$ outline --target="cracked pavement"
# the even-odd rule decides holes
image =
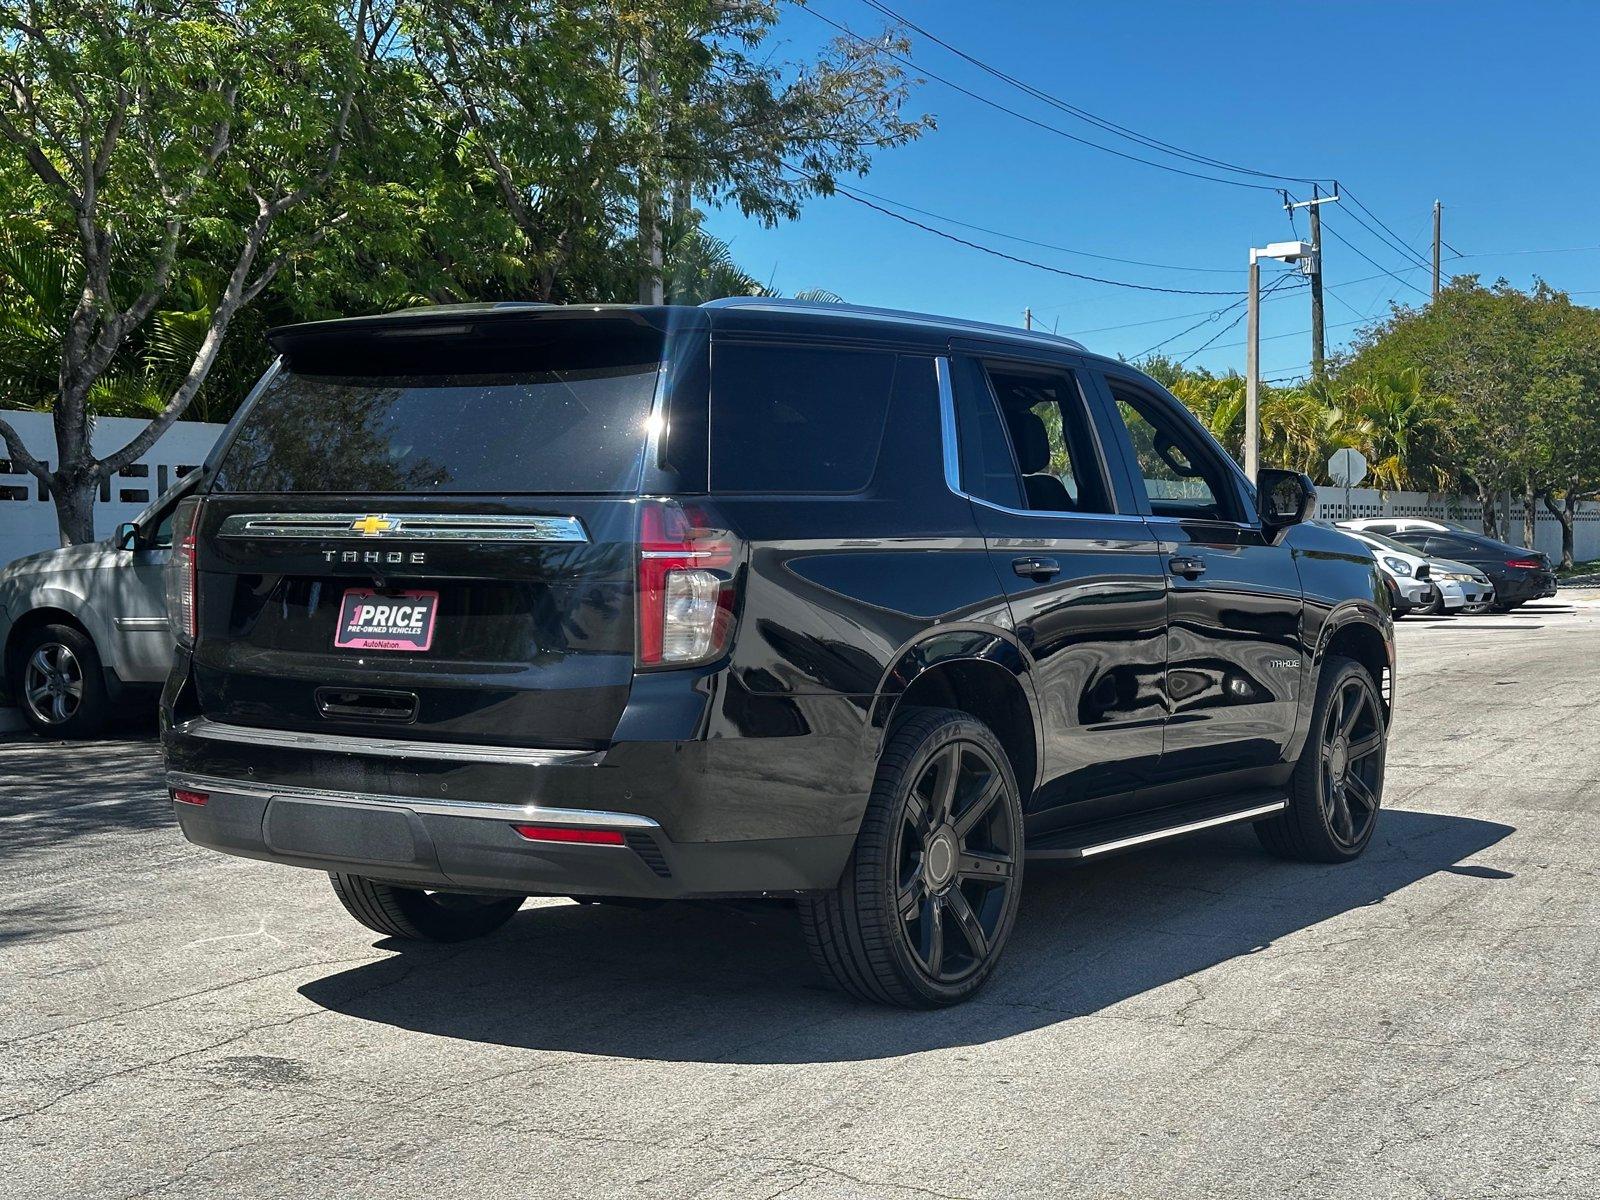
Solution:
[[[0,1197],[107,1197],[732,1197],[787,1200],[1057,1197],[1595,1197],[1600,1162],[1600,594],[1573,592],[1512,615],[1402,621],[1399,697],[1381,825],[1366,857],[1345,867],[1296,866],[1267,858],[1245,828],[1083,866],[1031,863],[1017,931],[1000,970],[977,1002],[931,1015],[863,1008],[826,989],[810,967],[790,912],[686,905],[639,910],[532,901],[502,933],[479,943],[401,951],[346,918],[322,875],[210,854],[184,843],[167,808],[151,733],[69,748],[16,737],[0,743]]]

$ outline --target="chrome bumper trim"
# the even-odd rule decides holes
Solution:
[[[125,631],[165,632],[170,629],[169,619],[165,616],[136,617],[126,616],[119,616],[114,618],[114,625],[118,630]]]
[[[227,724],[200,717],[179,724],[172,729],[175,734],[217,741],[323,752],[357,754],[394,758],[419,758],[450,761],[523,765],[555,765],[598,756],[599,751],[585,750],[509,747],[475,744],[343,735],[328,733],[284,730]]]
[[[278,798],[337,806],[387,807],[406,810],[421,815],[460,817],[508,822],[524,822],[618,829],[660,829],[659,822],[638,814],[470,801],[423,798],[274,785],[256,781],[243,781],[177,772],[167,773],[167,786],[226,795],[230,794],[268,800]]]

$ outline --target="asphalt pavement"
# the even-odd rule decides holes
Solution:
[[[916,1014],[860,1006],[825,988],[808,962],[791,912],[687,905],[638,910],[531,901],[500,935],[466,945],[405,951],[348,920],[320,874],[217,856],[186,844],[167,809],[152,732],[135,727],[123,740],[65,747],[12,736],[0,748],[0,1197],[60,1197],[747,1197],[774,1200],[1060,1197],[1596,1197],[1600,1189],[1600,599],[1573,592],[1510,615],[1402,621],[1401,670],[1383,816],[1372,848],[1357,864],[1327,868],[1274,861],[1240,828],[1086,866],[1031,864],[1017,929],[1002,967],[980,999],[954,1010]]]

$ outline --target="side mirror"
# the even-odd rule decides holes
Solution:
[[[1270,531],[1301,523],[1314,515],[1317,501],[1316,489],[1310,478],[1303,473],[1263,467],[1257,474],[1257,504],[1263,527]]]
[[[139,533],[138,526],[132,522],[124,522],[117,526],[115,537],[115,546],[121,550],[135,550],[139,548]]]

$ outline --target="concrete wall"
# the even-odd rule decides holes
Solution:
[[[95,511],[96,537],[110,537],[118,524],[136,517],[155,497],[203,461],[224,427],[220,424],[179,421],[140,459],[103,485]],[[3,457],[5,445],[0,441],[0,563],[60,545],[54,507],[43,484]],[[48,413],[7,411],[4,415],[34,456],[54,466],[57,454],[51,417]],[[111,454],[132,439],[147,422],[132,418],[100,418],[95,424],[91,442],[97,455]]]
[[[1350,488],[1347,506],[1345,488],[1319,487],[1319,515],[1330,520],[1393,516],[1407,516],[1454,521],[1476,531],[1482,528],[1481,508],[1474,498],[1413,492],[1383,492],[1368,488]],[[1600,558],[1600,503],[1581,502],[1574,525],[1574,557],[1580,561]],[[1559,562],[1561,550],[1561,526],[1540,503],[1534,547]],[[1497,505],[1503,536],[1513,543],[1522,544],[1522,498],[1507,495]]]

